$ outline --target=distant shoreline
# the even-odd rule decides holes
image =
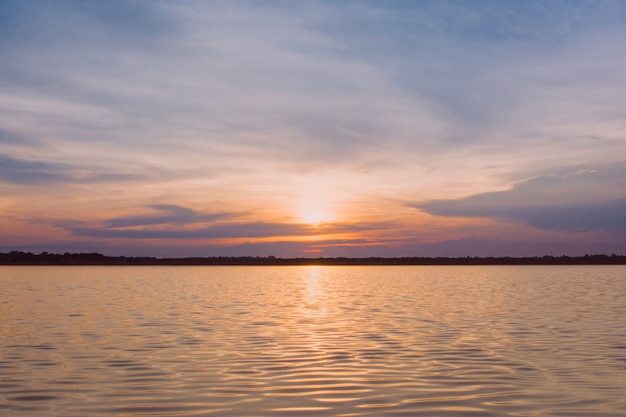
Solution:
[[[302,258],[254,257],[250,256],[230,257],[221,256],[213,257],[192,257],[170,258],[144,257],[109,256],[97,253],[74,253],[56,254],[44,252],[40,254],[25,252],[14,251],[9,253],[0,253],[0,265],[44,265],[53,266],[90,265],[94,266],[103,265],[152,265],[191,266],[196,265],[213,266],[225,266],[229,265],[238,266],[266,266],[327,265],[331,266],[350,265],[360,266],[375,265],[515,265],[626,265],[626,255],[611,255],[557,256],[525,257],[375,257],[358,258],[336,257]]]

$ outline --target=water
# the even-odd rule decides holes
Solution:
[[[626,266],[551,266],[481,267],[477,266],[305,267],[0,267],[0,415],[17,416],[525,416],[626,416]]]

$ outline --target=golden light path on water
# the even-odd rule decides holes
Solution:
[[[626,414],[626,267],[338,267],[314,266],[302,267],[0,267],[0,337],[0,415],[13,416],[281,416],[622,416]]]

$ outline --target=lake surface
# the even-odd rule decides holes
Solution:
[[[15,416],[455,416],[626,416],[626,266],[426,266],[178,267],[0,267],[0,415]]]

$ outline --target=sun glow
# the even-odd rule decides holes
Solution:
[[[338,217],[343,210],[340,209],[343,198],[342,194],[338,192],[337,177],[317,177],[311,177],[297,178],[294,182],[294,190],[291,208],[292,217],[296,222],[316,227],[324,224],[338,221]]]
[[[299,210],[299,218],[302,222],[313,225],[318,225],[322,223],[329,222],[331,218],[330,210],[328,206],[320,202],[303,202]]]

